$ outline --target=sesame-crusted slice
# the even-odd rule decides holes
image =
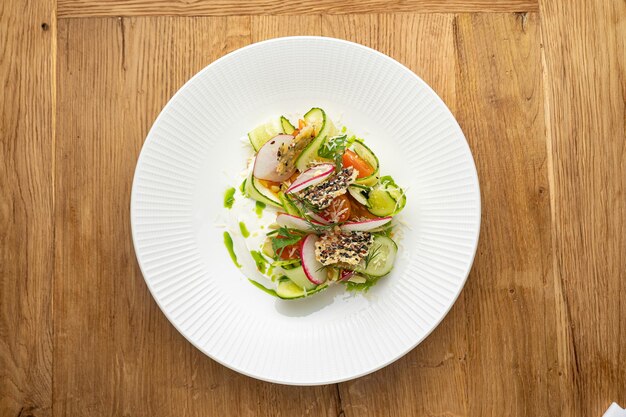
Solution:
[[[314,138],[314,130],[313,126],[304,126],[289,144],[283,144],[277,153],[278,163],[276,168],[277,174],[293,170],[298,156]]]
[[[357,265],[367,254],[374,240],[373,235],[368,232],[345,232],[341,233],[333,232],[322,236],[316,243],[315,255],[317,260],[324,265],[340,264]]]
[[[338,173],[330,177],[325,181],[317,185],[310,187],[299,193],[299,196],[320,210],[329,207],[332,201],[337,197],[346,193],[349,185],[353,183],[356,179],[358,172],[351,167],[344,168]]]

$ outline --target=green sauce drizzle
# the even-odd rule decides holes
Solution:
[[[250,253],[256,264],[257,268],[261,273],[265,273],[266,271],[268,262],[266,260],[263,256],[260,251],[251,250]]]
[[[237,268],[241,268],[241,265],[238,263],[236,253],[235,255],[233,241],[229,233],[228,232],[224,232],[223,239],[224,239],[224,243],[229,253],[232,260],[237,267]]]
[[[244,195],[246,195],[245,188],[247,179],[244,179],[239,188],[240,192]]]
[[[279,298],[275,290],[266,288],[266,287],[256,281],[252,280],[253,279],[248,279],[252,285],[253,284],[256,287],[268,294]]]
[[[261,218],[264,210],[266,206],[266,204],[258,201],[256,202],[255,211],[256,213],[259,218]]]
[[[244,222],[240,221],[239,223],[239,227],[242,235],[244,238],[248,238],[250,235],[250,233],[247,228]]]
[[[231,209],[235,200],[234,195],[236,191],[236,189],[234,188],[230,188],[225,191],[224,198],[224,207],[230,209]]]

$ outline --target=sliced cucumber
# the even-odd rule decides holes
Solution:
[[[357,284],[363,284],[367,282],[367,278],[361,275],[355,274],[347,280],[350,282]]]
[[[249,197],[257,201],[275,206],[279,208],[283,208],[283,207],[278,197],[263,185],[258,179],[252,176],[252,170],[245,182],[245,194]]]
[[[307,125],[313,126],[316,136],[319,136],[320,133],[325,126],[326,120],[327,120],[325,112],[320,108],[311,108],[304,116],[304,120]]]
[[[270,238],[266,238],[262,246],[261,251],[262,253],[270,258],[274,258],[275,254]]]
[[[340,275],[340,270],[336,268],[329,267],[328,269],[327,267],[327,273],[329,277],[328,279],[329,283],[331,281],[336,281],[339,279]]]
[[[393,214],[396,214],[404,208],[406,204],[406,196],[404,192],[395,182],[392,177],[388,176],[384,176],[380,178],[381,187],[385,189],[396,202],[396,208]]]
[[[318,286],[311,282],[307,277],[301,265],[297,267],[292,269],[284,269],[284,275],[288,277],[289,279],[302,288],[306,289],[308,291],[312,290]]]
[[[368,254],[370,258],[366,266],[364,261],[353,270],[359,273],[373,277],[380,277],[386,275],[392,270],[397,250],[397,246],[393,240],[385,236],[378,235],[374,237],[374,241]]]
[[[372,174],[366,177],[356,179],[356,184],[371,186],[375,185],[378,181],[379,173],[379,162],[376,156],[367,146],[360,142],[356,141],[353,145],[352,148],[355,153],[369,164],[375,170]]]
[[[299,259],[295,259],[297,260],[288,260],[282,261],[283,263],[279,266],[285,270],[289,270],[300,267],[301,263]],[[277,261],[275,262],[277,263],[281,263],[281,261]]]
[[[281,126],[284,133],[287,134],[291,135],[295,130],[295,128],[286,117],[282,116],[281,115],[280,120]]]
[[[353,184],[348,187],[348,191],[353,198],[358,202],[366,207],[370,207],[369,201],[368,201],[367,197],[369,189],[368,187]]]
[[[406,196],[402,189],[396,186],[394,186],[394,188],[388,191],[391,196],[395,201],[396,199],[396,210],[395,208],[394,214],[396,214],[402,210],[405,207],[406,203]]]
[[[314,294],[326,289],[329,285],[322,285],[318,286],[312,290],[308,291],[302,288],[289,279],[285,277],[279,279],[276,291],[277,296],[283,299],[296,299],[306,297]]]
[[[368,201],[369,205],[368,210],[373,214],[380,217],[384,217],[392,215],[396,210],[397,203],[395,199],[384,189],[379,188],[375,188],[369,192]]]
[[[276,120],[271,120],[264,124],[258,126],[250,132],[248,133],[248,137],[253,148],[257,151],[270,139],[283,132],[283,128],[281,124],[281,120],[275,119]]]
[[[298,208],[288,196],[281,191],[278,194],[279,199],[282,204],[283,207],[287,213],[288,214],[300,217],[302,217],[302,214]]]
[[[322,160],[318,154],[318,150],[324,142],[326,138],[335,133],[336,129],[331,121],[326,116],[325,112],[319,108],[313,108],[303,116],[307,125],[313,126],[316,134],[315,138],[309,143],[298,157],[296,161],[296,166],[298,170],[302,172],[306,170],[310,162],[314,160]]]

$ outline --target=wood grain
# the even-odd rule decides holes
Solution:
[[[480,179],[483,211],[481,236],[477,256],[469,282],[463,294],[469,316],[466,323],[468,341],[467,372],[471,382],[468,389],[468,415],[551,416],[559,414],[560,406],[552,401],[558,378],[554,354],[556,321],[554,301],[548,175],[543,105],[539,18],[536,14],[481,15],[460,15],[455,22],[457,61],[457,116],[474,154]]]
[[[53,2],[38,1],[0,3],[0,80],[5,91],[0,114],[0,416],[301,416],[599,416],[613,400],[626,407],[626,303],[622,302],[626,276],[626,2],[596,0],[585,2],[534,0],[323,0],[316,2],[173,0],[58,0],[59,32]],[[140,147],[155,117],[172,94],[193,74],[223,54],[255,41],[286,35],[326,35],[357,41],[382,51],[410,67],[436,90],[458,118],[474,154],[482,187],[483,219],[479,251],[464,292],[443,322],[423,343],[399,361],[371,375],[338,385],[302,388],[273,385],[244,377],[210,360],[190,345],[167,321],[150,296],[136,264],[128,222],[131,179]]]
[[[161,16],[165,15],[184,16],[281,15],[353,14],[394,13],[414,12],[425,13],[487,12],[518,12],[537,11],[538,7],[537,0],[328,0],[306,1],[298,0],[287,2],[279,0],[201,0],[197,1],[177,0],[58,0],[58,13],[60,17],[94,17],[131,16]]]
[[[322,23],[321,16],[255,16],[251,18],[251,42],[257,42],[272,38],[286,36],[297,36],[301,35],[320,36],[322,33]]]
[[[555,373],[550,371],[554,328],[552,290],[546,283],[551,276],[550,213],[544,133],[539,23],[537,15],[464,15],[457,16],[383,16],[377,19],[365,17],[325,18],[323,28],[339,28],[328,34],[369,44],[403,62],[428,81],[449,103],[462,125],[476,158],[482,185],[484,214],[479,253],[465,290],[450,314],[431,336],[407,356],[375,374],[340,385],[341,400],[346,416],[419,415],[517,415],[550,416],[558,410],[549,400]],[[494,257],[490,253],[506,253],[510,255]],[[385,396],[373,396],[371,392],[385,392]]]
[[[286,387],[257,381],[234,372],[212,361],[190,345],[168,322],[150,296],[135,260],[130,236],[129,203],[132,176],[139,151],[147,132],[158,112],[177,88],[193,74],[216,58],[251,41],[250,18],[169,18],[61,20],[59,30],[59,90],[58,114],[56,243],[54,393],[54,414],[60,416],[88,415],[95,416],[127,415],[132,416],[253,416],[297,415],[337,416],[336,387]]]
[[[464,313],[464,301],[461,297],[446,318],[426,340],[410,353],[395,363],[371,375],[339,385],[342,408],[346,417],[358,416],[467,415],[467,387],[465,364],[467,350]],[[455,94],[455,61],[453,24],[454,15],[436,14],[432,15],[412,14],[408,15],[356,16],[324,16],[323,23],[324,35],[346,39],[365,44],[389,55],[406,65],[423,78],[453,107]],[[377,392],[385,395],[371,395]]]
[[[0,240],[0,416],[51,416],[52,388],[52,326],[53,208],[54,202],[52,181],[53,169],[52,157],[54,132],[53,106],[54,102],[54,44],[56,27],[53,1],[32,1],[27,4],[20,2],[1,2],[0,7],[0,83],[3,89],[3,99],[0,105]]]
[[[564,363],[563,378],[568,384],[561,389],[560,398],[564,413],[571,416],[601,415],[613,400],[626,407],[626,304],[624,300],[626,273],[626,141],[625,131],[626,71],[626,1],[594,1],[577,3],[575,8],[568,1],[541,1],[545,73],[544,78],[548,126],[547,142],[550,152],[553,223],[553,237],[555,244],[555,269],[554,286],[558,292],[562,307],[559,312],[564,322],[558,333],[559,362]]]

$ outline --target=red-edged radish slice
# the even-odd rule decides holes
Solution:
[[[301,258],[303,270],[307,278],[313,283],[317,285],[323,284],[327,279],[327,274],[323,264],[316,259],[315,250],[315,244],[319,238],[314,234],[309,234],[302,239],[300,248]]]
[[[260,148],[256,156],[253,169],[253,174],[256,178],[274,182],[282,182],[290,177],[295,171],[295,166],[292,170],[286,171],[280,174],[276,171],[278,164],[278,151],[283,144],[288,144],[295,138],[291,135],[281,134],[271,139]]]
[[[344,281],[348,280],[353,276],[355,272],[354,271],[342,269],[341,272],[339,281]]]
[[[335,168],[334,164],[325,163],[323,164],[316,165],[308,169],[298,176],[286,191],[288,193],[293,193],[301,191],[311,186],[321,183],[334,172]]]
[[[285,213],[279,213],[276,218],[276,223],[281,226],[299,230],[308,231],[314,230],[311,224],[321,226],[324,224],[312,220],[308,221],[300,217],[292,215]]]
[[[342,231],[369,231],[377,228],[382,226],[391,221],[392,217],[383,217],[383,218],[364,220],[366,221],[344,223],[344,224],[340,226]]]
[[[307,215],[312,219],[321,224],[326,225],[330,224],[330,222],[319,215],[313,212],[308,212]]]

